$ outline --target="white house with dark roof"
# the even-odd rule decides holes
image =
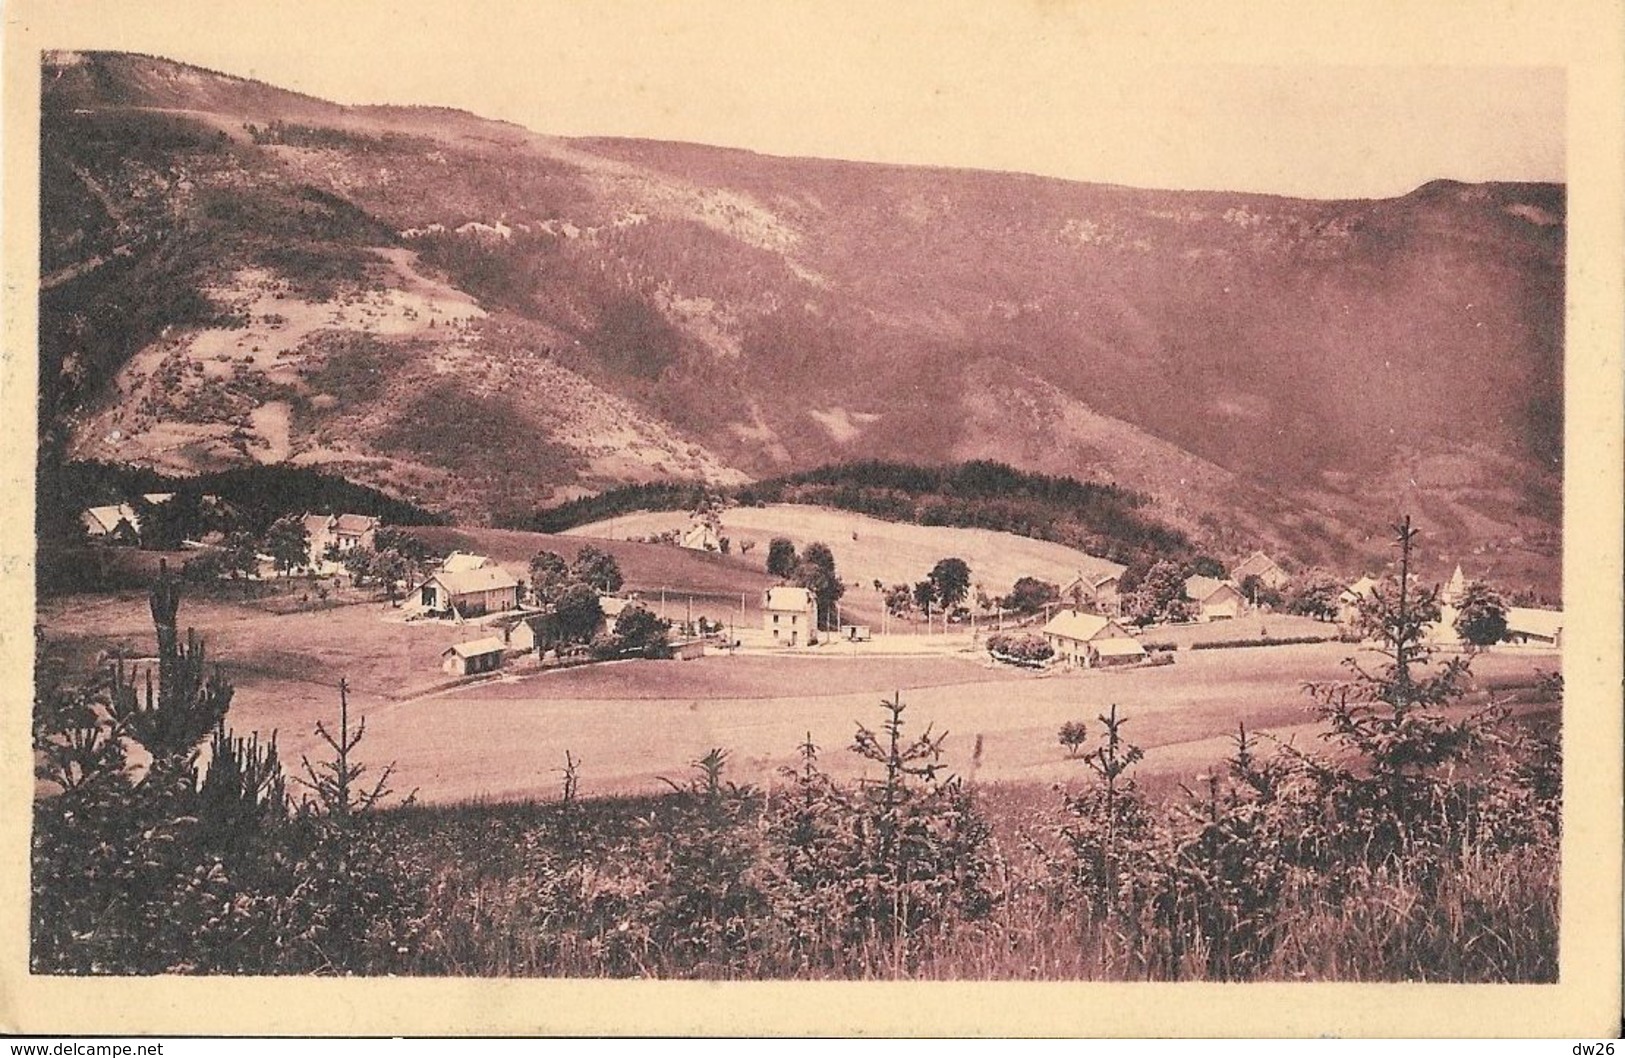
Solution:
[[[764,630],[768,632],[776,645],[795,646],[818,643],[816,598],[808,588],[788,585],[779,585],[770,588],[764,593],[763,610]]]
[[[1055,659],[1059,662],[1080,667],[1092,667],[1099,657],[1098,646],[1106,640],[1124,638],[1132,639],[1127,630],[1108,617],[1075,609],[1062,609],[1043,627],[1042,634],[1054,652]]]
[[[517,591],[519,581],[504,569],[494,566],[457,572],[436,571],[419,587],[419,602],[423,609],[433,613],[454,613],[462,617],[467,617],[513,609],[518,606]]]

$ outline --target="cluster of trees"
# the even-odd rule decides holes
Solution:
[[[948,614],[960,607],[968,597],[972,579],[971,570],[965,561],[956,557],[948,557],[938,561],[924,578],[912,584],[898,584],[883,589],[885,605],[892,614],[903,615],[918,610],[928,622],[934,614]]]
[[[834,556],[829,547],[821,542],[811,542],[799,555],[791,539],[775,537],[770,540],[766,557],[766,572],[811,591],[817,604],[818,627],[822,630],[836,630],[839,625],[838,603],[846,589],[837,573]]]
[[[987,649],[991,655],[999,658],[1031,663],[1046,661],[1054,655],[1054,650],[1042,636],[1029,633],[995,633],[987,638]]]
[[[1119,578],[1119,598],[1123,616],[1135,624],[1144,625],[1160,621],[1189,621],[1194,615],[1194,608],[1185,591],[1185,581],[1190,574],[1185,566],[1170,560],[1160,560],[1141,570],[1131,567]]]
[[[390,768],[373,778],[356,757],[365,724],[352,725],[342,679],[337,727],[319,723],[315,731],[332,755],[285,772],[275,738],[237,737],[226,724],[234,687],[207,659],[201,639],[178,636],[179,585],[164,569],[151,592],[159,671],[142,679],[118,661],[83,682],[69,682],[64,663],[38,638],[33,731],[37,777],[48,794],[34,803],[31,968],[38,973],[114,974],[260,972],[305,973],[366,972],[401,949],[422,896],[406,884],[406,867],[376,830],[378,811],[390,796]]]
[[[1054,605],[1060,601],[1059,585],[1029,576],[1023,576],[1015,582],[1010,592],[1001,601],[1003,606],[1022,614],[1031,614],[1040,612],[1047,606]]]
[[[625,580],[615,556],[600,548],[587,544],[579,549],[573,563],[567,563],[563,556],[549,550],[540,550],[532,559],[529,566],[531,596],[536,605],[546,608],[552,615],[552,646],[584,645],[597,657],[637,656],[663,657],[669,649],[671,623],[638,604],[627,606],[617,618],[612,633],[600,633],[605,619],[599,596],[613,594],[621,589]]]

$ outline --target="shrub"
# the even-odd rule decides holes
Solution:
[[[1054,656],[1054,650],[1042,636],[1029,633],[1013,634],[1005,633],[994,633],[988,637],[987,646],[990,655],[1000,660],[1009,660],[1021,663],[1040,663]]]

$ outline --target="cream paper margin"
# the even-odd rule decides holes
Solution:
[[[163,55],[188,39],[188,0],[117,3],[108,0],[13,0],[4,10],[4,343],[0,353],[0,460],[7,501],[0,513],[0,853],[0,1033],[338,1035],[543,1034],[1182,1036],[1617,1036],[1621,1001],[1621,690],[1622,332],[1625,247],[1625,13],[1620,0],[1412,0],[1408,2],[1119,2],[907,0],[919,30],[894,59],[928,72],[934,43],[970,24],[957,15],[1009,11],[1012,22],[1076,40],[1078,61],[1287,65],[1553,66],[1567,69],[1568,224],[1564,595],[1567,613],[1561,983],[1542,986],[1388,984],[796,983],[599,982],[554,980],[209,978],[61,979],[28,975],[28,832],[32,779],[28,745],[33,597],[32,477],[35,424],[39,53],[52,48],[127,50]],[[289,1],[240,5],[242,40],[308,39],[310,47],[388,48],[411,32],[413,9],[433,10],[432,0],[390,2],[400,37],[360,41],[304,28],[342,18],[343,5]],[[698,0],[687,5],[708,28],[719,56],[751,47],[752,34],[787,9],[809,10],[863,32],[865,4],[777,0],[744,5]],[[618,21],[631,33],[652,5],[554,1],[543,15]],[[481,15],[537,23],[538,4],[485,0]]]

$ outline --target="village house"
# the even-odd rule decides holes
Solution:
[[[463,618],[518,608],[518,580],[497,565],[478,569],[456,572],[439,571],[431,575],[419,588],[421,607],[431,613],[442,614],[453,613]]]
[[[1374,597],[1374,592],[1378,581],[1368,576],[1363,576],[1345,588],[1338,597],[1338,623],[1346,627],[1352,627],[1359,622],[1361,603]]]
[[[1127,631],[1110,618],[1104,616],[1075,609],[1062,609],[1043,627],[1042,634],[1053,651],[1056,661],[1078,667],[1093,667],[1099,657],[1099,646],[1109,639],[1133,639]]]
[[[1118,614],[1120,605],[1119,586],[1120,574],[1112,571],[1102,571],[1095,573],[1081,573],[1060,589],[1060,597],[1079,607],[1085,607],[1100,613],[1114,615]]]
[[[808,588],[780,585],[768,589],[764,594],[763,611],[764,628],[771,636],[776,645],[794,646],[818,643],[816,598]]]
[[[1238,618],[1245,609],[1247,601],[1235,584],[1231,582],[1203,576],[1192,576],[1185,581],[1185,595],[1195,605],[1197,619],[1204,621]]]
[[[1522,607],[1509,607],[1506,612],[1507,629],[1504,639],[1511,644],[1556,648],[1561,648],[1564,625],[1564,612],[1560,610],[1550,610]]]
[[[687,549],[716,552],[720,550],[720,537],[712,526],[706,523],[696,522],[681,534],[679,541],[680,546]]]
[[[503,638],[494,636],[453,645],[442,652],[442,669],[450,675],[462,676],[494,671],[501,667],[505,646]]]
[[[622,614],[633,600],[614,596],[601,594],[598,598],[602,619],[597,631],[599,635],[612,636],[616,634],[618,622]]]
[[[506,649],[511,653],[544,652],[557,646],[561,638],[556,615],[551,612],[507,615],[492,622],[492,627],[501,633]]]
[[[1290,575],[1272,559],[1261,551],[1255,551],[1252,555],[1231,571],[1231,580],[1239,585],[1246,581],[1248,577],[1256,577],[1258,582],[1265,587],[1278,592],[1291,581]]]
[[[80,519],[90,537],[118,543],[134,544],[139,542],[140,518],[130,505],[122,504],[92,507],[82,512]]]
[[[375,533],[380,521],[377,517],[355,514],[305,514],[302,519],[308,540],[309,566],[317,569],[325,560],[330,548],[340,554],[358,548],[373,549],[375,541]]]

